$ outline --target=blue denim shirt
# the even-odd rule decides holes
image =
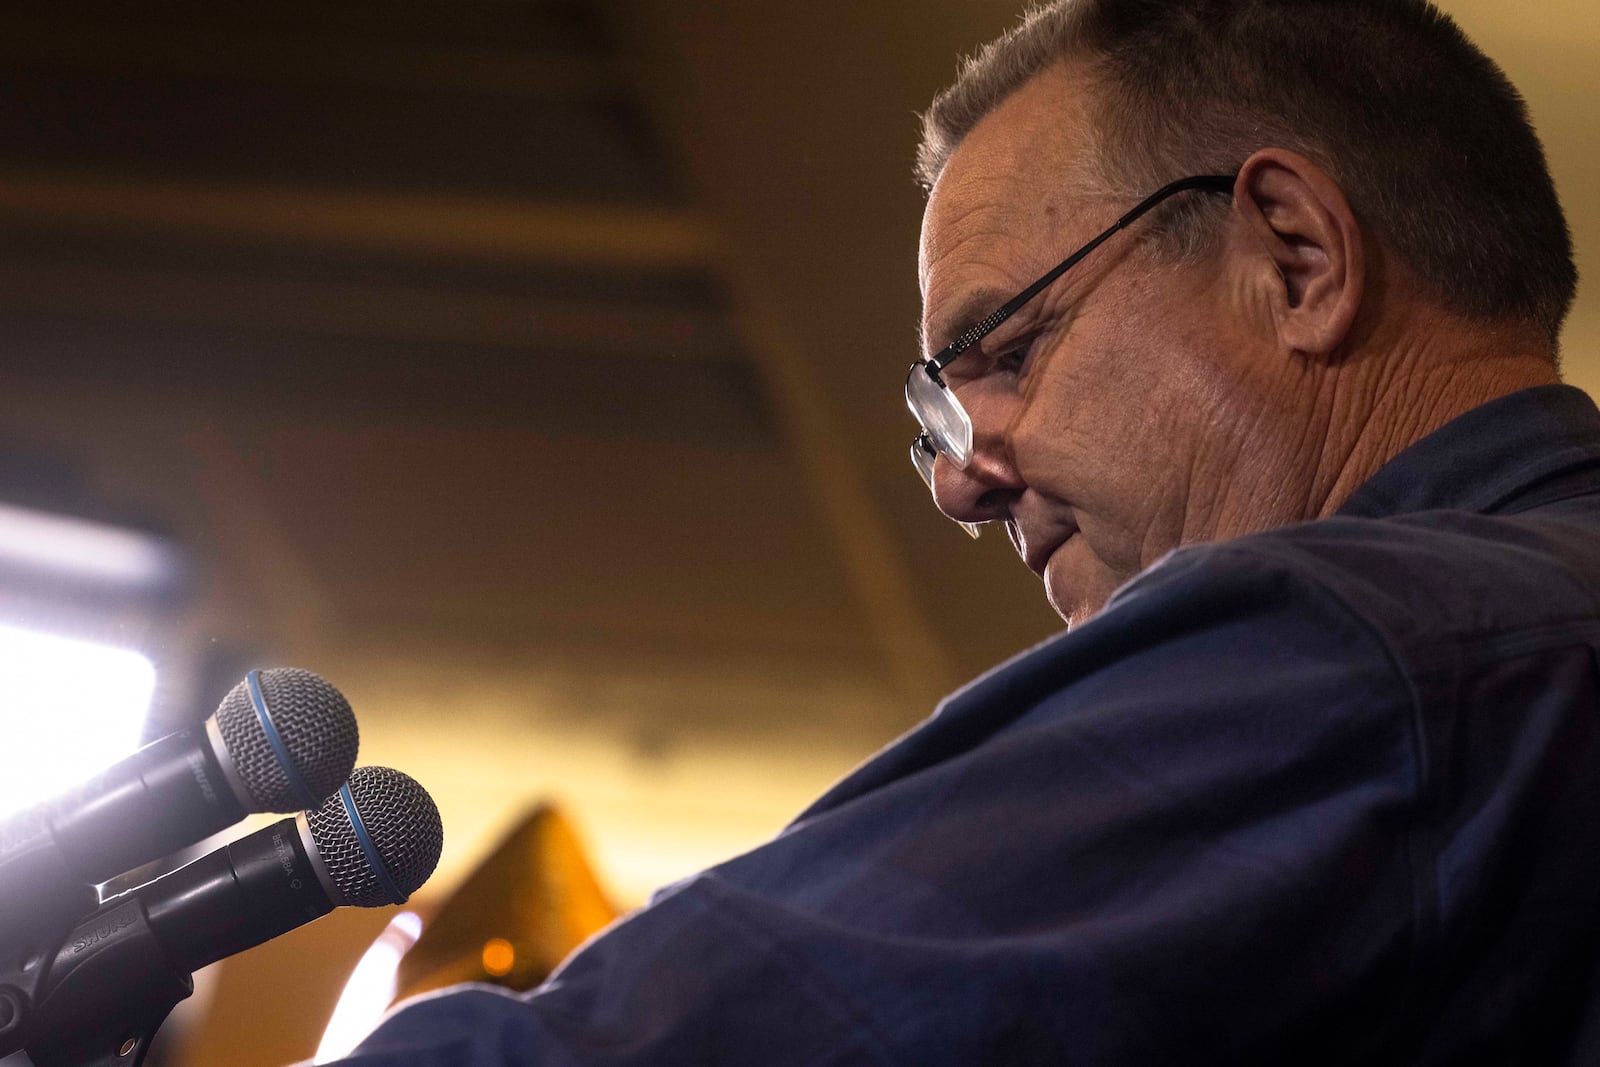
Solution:
[[[396,1010],[348,1062],[353,1065],[805,1065],[1473,1063],[1600,1064],[1600,413],[1582,392],[1559,385],[1517,393],[1470,412],[1393,459],[1332,518],[1174,553],[1118,592],[1101,616],[991,672],[948,699],[930,719],[823,796],[773,842],[674,886],[575,954],[540,990],[524,995],[464,986]]]

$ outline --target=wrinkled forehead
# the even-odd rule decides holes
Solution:
[[[1058,250],[1081,217],[1090,179],[1095,172],[1084,79],[1063,65],[1048,69],[1021,88],[976,125],[955,149],[930,193],[924,214],[919,251],[919,276],[924,302],[924,326],[949,299],[949,290],[968,287],[987,274],[995,285],[1014,275],[1025,284],[1060,257]]]

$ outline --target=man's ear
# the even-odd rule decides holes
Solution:
[[[1276,268],[1278,277],[1267,297],[1279,339],[1287,349],[1325,358],[1338,351],[1352,332],[1364,295],[1366,280],[1365,246],[1362,232],[1339,186],[1324,170],[1305,157],[1285,149],[1265,148],[1253,153],[1241,167],[1234,187],[1235,207]]]

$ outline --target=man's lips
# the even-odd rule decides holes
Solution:
[[[1030,536],[1019,533],[1014,535],[1013,542],[1027,567],[1042,579],[1045,569],[1055,552],[1076,534],[1078,530],[1074,527],[1035,536]]]

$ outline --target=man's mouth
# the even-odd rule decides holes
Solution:
[[[1032,538],[1025,538],[1018,532],[1013,524],[1008,524],[1008,531],[1011,535],[1012,542],[1027,567],[1038,576],[1042,578],[1049,561],[1058,550],[1077,534],[1077,528],[1069,528],[1046,537]]]

